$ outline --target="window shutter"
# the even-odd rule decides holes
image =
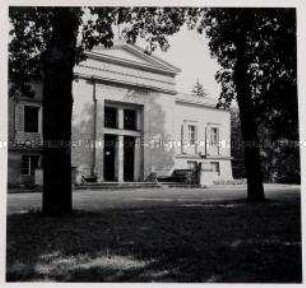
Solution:
[[[22,105],[16,105],[15,108],[15,130],[18,131],[24,131],[24,106]]]
[[[217,154],[220,155],[220,130],[218,127],[217,132]]]
[[[187,146],[186,148],[187,140],[187,135],[186,126],[186,122],[184,122],[181,127],[181,137],[182,141],[181,145],[182,151],[181,150],[182,154],[185,154],[187,151]]]
[[[199,144],[200,144],[198,140],[199,140],[198,133],[198,125],[195,125],[195,144],[196,142],[195,147],[195,153],[198,154],[199,152]]]
[[[208,156],[209,154],[210,137],[210,127],[206,127],[205,130],[205,155]]]

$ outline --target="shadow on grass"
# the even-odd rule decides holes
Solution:
[[[155,205],[128,209],[106,209],[98,213],[76,211],[73,215],[53,218],[43,216],[39,213],[17,214],[8,216],[7,237],[7,281],[123,282],[265,282],[294,283],[301,282],[301,260],[300,205],[298,201],[285,202],[269,201],[262,204],[249,204],[242,200],[235,201],[219,201],[215,203],[182,204],[174,203],[162,206]]]

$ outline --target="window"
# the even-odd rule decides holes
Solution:
[[[105,116],[104,114],[105,127],[110,128],[117,128],[117,109],[113,107],[105,107]]]
[[[24,155],[22,156],[21,167],[21,174],[24,175],[34,175],[35,169],[38,168],[39,164],[39,156],[37,155]]]
[[[215,127],[211,127],[210,134],[210,145],[213,146],[218,146],[219,140],[219,128]]]
[[[194,125],[188,125],[188,138],[191,145],[194,145],[196,141],[196,126]]]
[[[136,120],[136,110],[124,109],[124,129],[131,130],[135,130],[137,129]]]
[[[24,132],[30,132],[37,133],[39,128],[39,107],[31,106],[24,106]]]
[[[220,166],[219,162],[212,162],[210,163],[211,165],[212,172],[217,172],[219,176],[220,174]]]
[[[188,170],[189,169],[195,169],[197,166],[197,162],[195,161],[187,161]]]

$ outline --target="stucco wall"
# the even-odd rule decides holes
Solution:
[[[174,167],[175,163],[174,159],[175,153],[175,149],[171,144],[173,140],[175,127],[174,124],[174,96],[161,93],[152,93],[148,107],[146,116],[148,124],[148,133],[147,137],[148,141],[148,147],[146,148],[149,159],[146,164],[145,169],[147,174],[150,172],[156,172],[160,175],[168,175]]]
[[[231,160],[223,160],[221,161],[220,162],[220,175],[219,180],[232,180],[233,178],[232,173],[232,169]]]
[[[9,140],[16,140],[20,142],[28,141],[29,145],[34,148],[36,148],[42,144],[42,106],[43,86],[41,83],[33,82],[31,85],[34,93],[34,97],[28,97],[20,96],[17,102],[12,101],[12,99],[9,100]],[[34,106],[39,108],[39,128],[37,133],[24,132],[24,106]]]
[[[73,86],[73,93],[74,101],[73,105],[72,128],[72,167],[77,167],[82,169],[83,173],[88,174],[92,171],[90,171],[93,161],[93,147],[94,143],[93,118],[94,113],[93,96],[93,84],[83,79],[79,79],[78,81],[74,81]]]
[[[20,185],[22,181],[21,176],[21,154],[12,152],[11,151],[8,155],[8,185],[11,186],[16,185],[16,186]]]
[[[33,81],[31,85],[34,92],[34,97],[26,97],[23,95],[18,98],[18,101],[14,101],[10,97],[8,103],[8,136],[9,142],[8,165],[8,186],[16,186],[30,184],[34,184],[34,178],[32,175],[28,176],[21,174],[21,163],[22,155],[27,155],[34,154],[39,156],[41,155],[42,139],[42,105],[43,87],[42,83]],[[24,132],[24,106],[32,106],[39,107],[39,123],[38,132]]]
[[[25,186],[30,185],[30,186],[35,184],[35,176],[33,175],[24,175],[21,173],[22,155],[29,155],[41,156],[41,152],[37,150],[33,149],[25,150],[27,149],[23,150],[20,150],[10,151],[8,155],[8,186],[10,187],[14,187],[18,186],[25,185]]]
[[[112,85],[97,84],[96,94],[97,98],[97,139],[103,141],[102,137],[98,135],[103,135],[103,111],[106,101],[110,101],[121,104],[128,103],[139,106],[140,114],[140,127],[142,135],[142,147],[140,149],[140,156],[136,164],[136,169],[140,180],[144,179],[152,172],[156,172],[160,175],[170,175],[174,168],[188,168],[187,161],[201,161],[199,154],[185,154],[185,158],[178,159],[176,156],[181,153],[181,125],[185,120],[197,122],[198,128],[198,140],[205,146],[205,128],[211,124],[216,125],[219,129],[221,146],[218,154],[219,158],[225,157],[230,157],[230,146],[228,145],[230,137],[230,118],[228,113],[214,109],[192,104],[176,102],[174,95],[155,92],[148,90],[140,90]],[[88,146],[88,141],[93,139],[93,85],[84,80],[80,80],[74,90],[74,96],[75,100],[73,114],[74,140],[86,140],[84,145],[73,150],[73,166],[78,166],[91,167],[93,160],[92,148]],[[211,159],[213,162],[218,161],[220,164],[220,177],[228,179],[231,178],[231,167],[230,160],[218,159]],[[103,171],[103,146],[97,148],[96,155],[96,171],[101,175]]]
[[[181,126],[184,120],[190,121],[194,121],[198,126],[198,139],[200,146],[199,151],[205,151],[204,147],[206,139],[205,138],[205,127],[215,126],[219,128],[219,135],[220,145],[219,155],[226,157],[230,156],[230,114],[224,111],[202,106],[196,104],[177,102],[175,106],[175,135],[176,139],[180,139],[181,135]],[[210,150],[210,147],[207,147],[208,154],[214,155],[215,151]],[[178,148],[177,153],[180,154],[181,152],[181,148]]]

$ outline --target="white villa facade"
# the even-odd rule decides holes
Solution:
[[[230,114],[223,110],[215,109],[215,103],[209,98],[204,98],[178,93],[175,88],[175,77],[181,70],[154,56],[146,55],[142,49],[131,45],[118,45],[111,49],[98,48],[87,53],[88,59],[75,68],[76,79],[73,85],[74,103],[72,125],[73,129],[72,140],[72,166],[84,177],[95,174],[99,181],[121,182],[144,181],[153,171],[159,176],[168,176],[176,169],[190,169],[201,163],[204,170],[211,172],[212,177],[217,180],[232,180],[230,145]],[[42,109],[41,105],[42,87],[37,84],[33,86],[37,92],[34,99],[23,98],[17,103],[10,101],[9,139],[15,141],[42,141]],[[23,147],[13,145],[9,150],[9,184],[21,184],[27,181],[34,181],[36,171],[41,165],[42,158],[39,146]]]

